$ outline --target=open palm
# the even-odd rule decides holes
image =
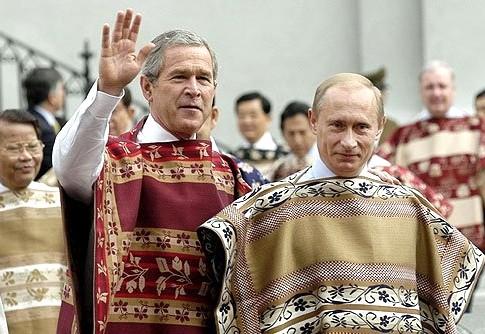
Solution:
[[[147,56],[154,46],[152,42],[146,45],[136,54],[136,42],[141,22],[141,15],[137,14],[133,19],[133,13],[131,9],[128,9],[124,12],[118,12],[112,36],[110,39],[110,27],[106,24],[103,26],[101,55],[99,65],[99,90],[112,95],[119,95],[124,87],[132,81],[140,71]]]

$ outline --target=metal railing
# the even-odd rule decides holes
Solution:
[[[22,85],[22,80],[26,73],[33,68],[38,67],[53,67],[63,76],[66,94],[66,105],[70,105],[73,99],[76,101],[75,106],[84,98],[88,91],[92,82],[89,61],[94,54],[90,51],[88,41],[84,42],[84,46],[82,51],[79,56],[82,58],[84,63],[83,70],[79,70],[72,66],[56,59],[44,52],[34,48],[0,31],[0,110],[4,110],[5,108],[26,107],[26,103]],[[140,109],[141,113],[148,113],[148,109],[145,103],[134,99],[132,102],[135,107]],[[13,94],[17,96],[16,106],[9,105],[5,106],[5,97],[7,93],[10,97]],[[9,102],[12,103],[12,97]]]

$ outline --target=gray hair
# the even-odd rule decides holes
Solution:
[[[375,98],[375,102],[376,110],[379,122],[380,123],[384,120],[385,116],[382,95],[379,89],[373,85],[371,81],[365,77],[359,74],[351,73],[341,73],[334,75],[322,82],[318,87],[315,93],[312,108],[314,112],[318,113],[321,106],[325,100],[325,94],[329,88],[336,86],[363,87],[370,89],[373,93]]]
[[[150,82],[154,82],[158,78],[160,71],[164,65],[165,51],[171,47],[180,46],[196,46],[204,47],[209,51],[212,61],[213,79],[216,80],[218,71],[218,67],[216,57],[214,52],[205,39],[190,31],[184,30],[172,30],[163,33],[152,40],[155,45],[155,47],[148,56],[142,70],[142,74],[147,77]]]
[[[431,60],[425,64],[420,72],[419,77],[420,82],[425,72],[433,72],[439,69],[443,69],[447,70],[450,74],[452,81],[454,81],[455,77],[454,71],[452,67],[447,63],[445,61],[439,60]]]

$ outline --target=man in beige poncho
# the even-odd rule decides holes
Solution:
[[[376,332],[439,333],[456,333],[456,326],[466,306],[484,262],[484,255],[457,230],[446,222],[432,205],[416,190],[404,186],[384,184],[367,171],[367,163],[372,155],[385,121],[380,92],[369,80],[357,74],[345,73],[332,76],[319,86],[309,115],[312,128],[317,137],[319,157],[310,167],[282,181],[266,185],[236,201],[199,228],[199,234],[222,288],[216,313],[216,324],[220,333],[365,333]]]

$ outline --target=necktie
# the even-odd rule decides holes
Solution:
[[[61,127],[60,126],[58,122],[56,121],[58,120],[54,120],[54,124],[53,122],[52,127],[53,128],[56,134],[57,135],[60,130]]]

